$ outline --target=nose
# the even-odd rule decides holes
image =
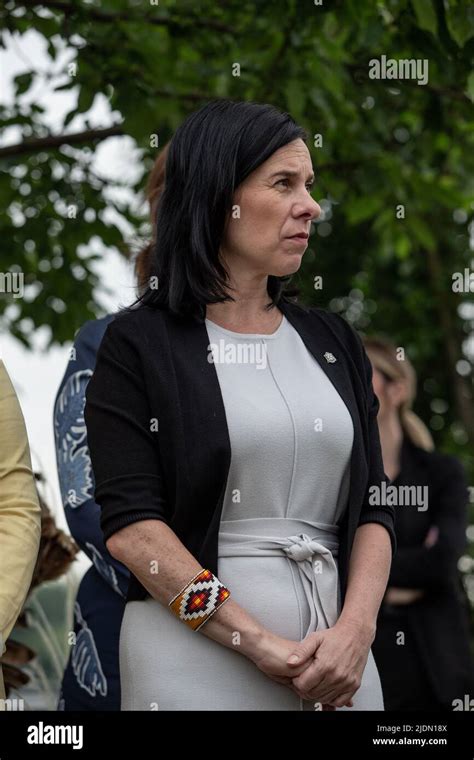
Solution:
[[[320,206],[317,202],[312,199],[313,210],[312,214],[311,219],[318,219],[320,216],[322,211]]]
[[[307,219],[309,221],[314,219],[318,219],[322,211],[319,205],[306,191],[306,195],[301,202],[301,206],[298,206],[294,211],[295,216],[299,216],[304,215]]]

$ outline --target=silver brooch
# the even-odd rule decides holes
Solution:
[[[324,357],[328,363],[333,363],[337,361],[337,360],[331,352],[325,352],[324,355]]]

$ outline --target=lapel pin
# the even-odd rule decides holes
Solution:
[[[324,355],[324,357],[328,363],[333,363],[337,361],[337,360],[331,352],[325,352]]]

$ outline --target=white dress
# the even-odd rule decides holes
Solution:
[[[272,335],[244,334],[229,331],[205,319],[224,404],[232,452],[220,526],[218,552],[218,578],[231,590],[231,597],[273,633],[298,642],[310,632],[334,625],[341,611],[338,580],[338,525],[348,504],[353,428],[350,413],[336,390],[285,316],[277,330]],[[150,598],[126,604],[120,639],[120,663],[123,710],[316,710],[319,706],[298,697],[291,689],[268,678],[238,651],[238,630],[235,634],[235,652],[190,629],[160,603]],[[361,686],[354,696],[354,707],[340,710],[383,710],[382,690],[374,658],[370,651]]]

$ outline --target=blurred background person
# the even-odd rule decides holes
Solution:
[[[0,624],[0,657],[6,652],[6,642],[20,613],[28,592],[38,554],[40,535],[40,507],[32,470],[28,440],[22,412],[13,386],[2,360],[0,360]],[[1,664],[0,667],[0,710],[4,709],[5,694]]]
[[[465,694],[473,695],[473,670],[469,642],[468,602],[457,563],[466,545],[468,489],[464,469],[455,457],[436,452],[430,431],[411,408],[416,395],[416,373],[408,358],[397,359],[397,348],[386,339],[375,337],[363,340],[373,367],[373,386],[380,403],[378,419],[385,472],[394,486],[427,486],[427,505],[401,504],[397,505],[395,525],[398,549],[393,559],[386,593],[379,614],[373,650],[381,678],[386,710],[452,710],[454,699],[463,699]]]
[[[58,527],[51,511],[38,489],[37,493],[41,510],[41,529],[39,551],[27,597],[6,645],[6,650],[1,658],[6,696],[11,706],[21,704],[21,710],[55,710],[66,659],[62,633],[63,626],[70,628],[68,593],[61,593],[61,588],[68,592],[68,581],[71,577],[68,572],[73,564],[79,549],[71,537]],[[35,480],[44,486],[45,480],[41,474],[35,472]],[[50,603],[59,614],[52,617]]]
[[[58,710],[95,710],[120,711],[119,648],[119,635],[129,580],[129,571],[124,565],[112,557],[105,546],[99,520],[101,510],[94,500],[94,481],[87,441],[84,417],[85,391],[95,366],[97,352],[107,326],[114,318],[114,313],[103,318],[85,323],[77,334],[65,374],[59,387],[54,407],[54,427],[59,483],[66,517],[71,534],[93,564],[81,580],[74,607],[74,633],[70,655],[64,675],[58,703]],[[156,160],[149,178],[146,191],[154,234],[158,204],[163,190],[168,146],[166,144]],[[142,293],[148,285],[151,274],[153,240],[140,251],[134,262],[138,293]]]

